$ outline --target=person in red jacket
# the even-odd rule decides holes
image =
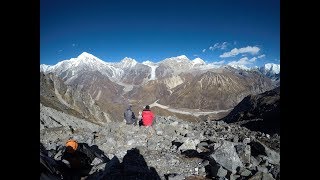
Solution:
[[[148,104],[142,112],[142,125],[145,126],[151,126],[153,122],[154,116],[153,112],[150,110],[150,106]]]

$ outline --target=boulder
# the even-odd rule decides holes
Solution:
[[[200,140],[196,139],[191,139],[187,138],[185,142],[177,149],[182,151],[186,150],[190,150],[191,149],[196,150],[196,147],[199,142],[200,144]]]
[[[232,173],[236,173],[236,168],[239,167],[243,167],[243,165],[237,153],[233,143],[228,141],[222,141],[222,145],[221,143],[216,149],[215,147],[214,153],[210,155],[210,158],[212,158],[218,163],[226,169],[232,172]]]
[[[249,145],[239,144],[240,145],[236,145],[235,147],[239,157],[241,160],[243,164],[250,164],[251,148]]]
[[[269,157],[267,158],[269,162],[269,163],[274,164],[279,164],[280,162],[280,157],[279,153],[278,153],[273,150],[269,148],[265,145],[259,141],[257,140],[255,140],[250,143],[251,145],[252,151],[252,155],[255,156],[261,155]]]
[[[221,165],[217,164],[216,164],[212,166],[211,167],[211,172],[212,176],[217,177],[224,177],[226,176],[228,171],[224,169]]]
[[[261,172],[257,172],[255,175],[248,179],[249,180],[276,180],[272,177],[273,176],[268,173]]]

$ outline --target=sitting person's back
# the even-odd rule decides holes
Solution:
[[[142,112],[142,125],[145,126],[151,126],[153,122],[154,116],[153,112],[150,110],[150,106],[148,104]]]
[[[126,121],[126,124],[136,124],[136,120],[135,115],[131,108],[133,107],[130,105],[129,105],[127,109],[126,109],[124,113],[124,117]]]

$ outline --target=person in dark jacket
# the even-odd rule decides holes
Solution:
[[[136,123],[136,118],[134,112],[132,111],[132,107],[130,104],[126,110],[125,109],[124,116],[125,121],[126,119],[126,124],[131,124],[135,125]]]
[[[150,107],[148,104],[142,112],[142,125],[145,126],[151,126],[153,122],[154,118],[154,114],[153,113],[150,109]]]

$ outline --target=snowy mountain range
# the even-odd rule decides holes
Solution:
[[[119,62],[106,62],[98,58],[93,55],[86,52],[84,52],[76,58],[72,58],[69,60],[65,60],[60,62],[55,65],[40,64],[40,71],[46,73],[53,72],[57,74],[60,74],[68,70],[72,72],[72,76],[82,69],[89,70],[96,70],[114,80],[115,81],[119,81],[124,74],[125,71],[129,69],[142,68],[146,68],[150,69],[150,75],[149,80],[153,80],[162,75],[156,72],[157,67],[167,67],[171,70],[173,74],[178,74],[182,72],[186,72],[190,71],[199,70],[201,71],[211,69],[224,67],[229,65],[217,65],[211,63],[207,64],[205,61],[198,57],[192,60],[191,60],[184,55],[179,55],[181,56],[167,58],[161,61],[156,63],[149,61],[139,63],[134,59],[126,57]],[[243,65],[230,65],[233,68],[247,71],[256,70],[269,77],[274,78],[275,76],[280,74],[280,64],[268,63],[261,67],[257,67],[249,68]]]

